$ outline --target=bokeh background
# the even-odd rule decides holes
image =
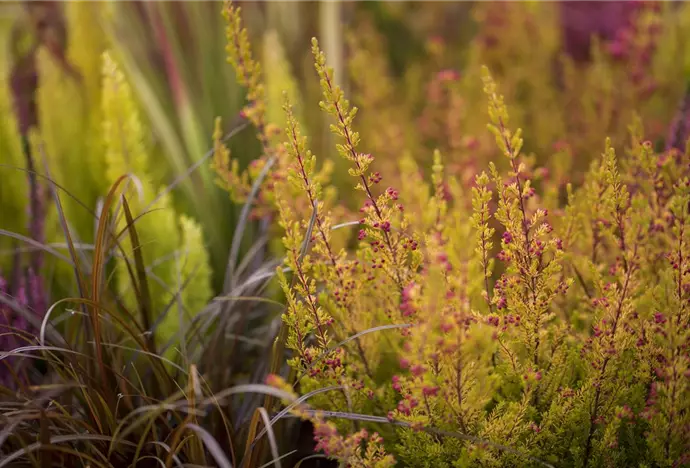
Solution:
[[[685,91],[688,74],[688,7],[678,2],[240,2],[257,56],[265,61],[266,84],[275,99],[285,87],[298,97],[298,106],[316,155],[333,156],[324,117],[318,110],[318,84],[309,50],[309,38],[319,37],[339,82],[357,105],[365,103],[360,129],[372,152],[378,151],[379,164],[393,166],[404,150],[428,161],[435,146],[457,154],[447,156],[469,179],[483,159],[481,144],[486,138],[477,67],[486,63],[500,81],[518,124],[531,128],[528,149],[558,165],[553,144],[566,143],[574,154],[573,163],[586,167],[592,148],[607,135],[617,138],[625,134],[631,112],[644,113],[645,123],[661,145]],[[150,177],[166,185],[182,174],[210,148],[215,117],[220,116],[229,131],[244,103],[244,94],[226,60],[224,24],[220,2],[134,2],[3,2],[0,6],[1,131],[0,136],[2,225],[7,229],[27,234],[26,205],[28,185],[23,175],[6,165],[25,166],[18,135],[35,126],[44,140],[52,176],[88,207],[95,208],[109,185],[99,133],[103,51],[109,50],[121,65],[145,121],[146,147],[152,161]],[[200,222],[211,253],[216,291],[220,287],[225,255],[229,247],[237,207],[215,183],[210,165],[202,165],[171,194],[175,208]],[[233,137],[229,148],[244,168],[261,150],[250,130]],[[93,241],[93,221],[67,200],[65,209],[82,241]],[[0,239],[0,264],[8,268],[8,251],[16,240]],[[268,112],[282,126],[280,103]],[[336,186],[341,163],[334,157]]]

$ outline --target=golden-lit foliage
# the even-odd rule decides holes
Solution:
[[[277,8],[268,9],[266,30],[251,36],[245,24],[263,18],[261,8],[225,1],[218,12],[224,18],[227,60],[245,97],[234,121],[215,113],[196,123],[193,91],[163,24],[172,18],[150,6],[180,127],[169,125],[157,100],[125,51],[112,46],[99,29],[103,14],[87,3],[68,4],[65,19],[72,40],[62,59],[50,40],[36,48],[38,115],[27,147],[22,116],[12,114],[13,93],[0,92],[0,148],[9,164],[23,167],[31,152],[64,184],[97,215],[71,202],[46,216],[48,242],[69,241],[59,227],[66,218],[107,265],[101,273],[109,292],[101,304],[82,297],[90,322],[101,317],[134,322],[121,343],[107,343],[156,360],[153,390],[141,388],[140,404],[111,388],[132,386],[108,371],[97,396],[107,403],[94,410],[92,394],[79,409],[97,421],[113,446],[127,419],[109,408],[121,399],[129,411],[157,411],[136,447],[163,441],[184,454],[184,462],[206,464],[226,453],[233,465],[260,466],[293,449],[292,428],[309,427],[318,453],[352,467],[684,466],[690,463],[690,246],[690,53],[690,5],[640,2],[615,13],[600,10],[599,36],[571,37],[576,6],[552,2],[480,3],[458,6],[389,3],[352,7],[343,50],[335,46],[339,34],[323,34],[302,45]],[[184,172],[186,156],[171,150],[179,130],[196,165],[182,178],[204,182],[190,190],[196,202],[183,204],[162,179],[168,172],[159,159]],[[3,230],[26,231],[25,186],[10,176],[0,187],[0,199],[11,220]],[[100,340],[120,333],[94,325],[94,352],[81,347],[94,370],[127,368],[128,355],[104,353]],[[210,387],[228,397],[227,381],[247,383],[241,390],[266,394],[263,400],[241,397],[241,408],[228,401],[197,401]],[[209,191],[210,174],[238,214],[201,212]],[[101,202],[107,187],[119,187],[109,200],[108,252],[92,228],[103,216]],[[229,258],[216,259],[206,233],[233,230]],[[71,255],[57,277],[86,284]],[[136,407],[165,400],[177,384],[179,401],[162,410]],[[470,14],[467,32],[457,32],[445,16]],[[246,127],[255,139],[238,149],[229,140]],[[222,290],[212,285],[212,265],[225,267]],[[255,341],[234,333],[256,328],[267,335]],[[259,348],[249,365],[238,341]],[[218,412],[203,422],[194,409]],[[307,73],[293,56],[301,46]],[[199,9],[197,18],[174,17],[187,25],[204,17]],[[98,299],[101,285],[96,277],[90,294]],[[32,42],[22,35],[13,53]],[[212,150],[196,155],[205,137]],[[281,420],[289,413],[307,427]],[[326,57],[325,42],[339,57]],[[201,132],[214,117],[213,132]],[[22,294],[32,287],[10,285]],[[242,440],[243,455],[232,443]]]

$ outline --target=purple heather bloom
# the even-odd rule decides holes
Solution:
[[[45,295],[43,291],[42,278],[34,274],[32,269],[24,270],[15,266],[11,284],[0,273],[0,295],[13,300],[24,310],[28,310],[42,316],[46,310]],[[27,344],[26,338],[23,336],[27,333],[34,335],[36,331],[22,314],[17,313],[4,303],[0,303],[0,351],[7,352]],[[2,361],[0,365],[0,385],[12,388],[15,383],[7,368],[7,364],[17,372],[22,364],[20,357],[12,356]],[[19,257],[14,261],[19,262]]]
[[[10,84],[13,100],[14,109],[20,133],[23,135],[27,134],[31,127],[38,127],[38,114],[36,102],[36,90],[38,87],[38,74],[33,56],[25,59],[23,66],[15,66],[10,75]]]
[[[563,50],[577,62],[584,62],[590,59],[592,36],[596,36],[605,41],[612,41],[616,38],[619,31],[629,25],[631,15],[639,6],[639,2],[633,1],[564,1],[559,4],[563,38]]]
[[[28,325],[23,317],[19,317],[7,306],[3,303],[0,303],[0,351],[8,352],[20,346],[19,341],[16,336],[12,335],[14,329],[26,330]],[[0,385],[11,387],[13,383],[11,375],[7,370],[6,365],[16,367],[16,357],[9,357],[0,364]],[[9,285],[6,279],[0,275],[0,295],[8,297],[12,297]],[[22,307],[26,306],[26,297],[24,294],[24,288],[20,286],[17,290],[18,294],[14,298]]]
[[[0,303],[0,334],[7,332],[6,327],[10,322],[10,311],[4,303]],[[4,277],[0,273],[0,296],[8,296],[8,283]],[[0,350],[5,351],[9,349],[7,342],[9,337],[5,335],[0,337]]]
[[[666,142],[666,152],[674,148],[684,153],[687,140],[690,138],[690,89],[685,95],[677,112],[671,124]]]
[[[28,300],[29,305],[32,310],[41,317],[45,314],[47,307],[45,290],[42,277],[34,272],[33,268],[29,268],[27,272]]]

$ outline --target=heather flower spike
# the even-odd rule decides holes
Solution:
[[[264,147],[264,150],[270,146],[266,132],[266,117],[265,88],[263,82],[261,65],[253,58],[247,30],[242,27],[241,8],[226,0],[223,10],[223,14],[227,23],[226,31],[227,43],[226,49],[228,60],[235,70],[238,82],[247,89],[247,96],[248,104],[243,111],[245,116],[256,128],[259,139]]]
[[[369,168],[374,159],[371,154],[358,152],[357,148],[360,140],[359,134],[351,128],[358,108],[351,107],[341,88],[334,83],[333,70],[326,65],[326,57],[319,47],[317,39],[312,38],[312,51],[315,61],[315,67],[320,80],[323,99],[320,103],[321,108],[337,122],[331,125],[331,132],[343,141],[336,146],[340,156],[349,161],[352,167],[347,172],[358,180],[354,188],[365,193],[366,201],[363,210],[365,215],[362,224],[371,239],[372,252],[383,257],[382,270],[392,278],[400,292],[403,288],[409,275],[406,267],[405,251],[398,246],[403,235],[399,230],[405,228],[405,219],[400,213],[400,208],[392,202],[397,198],[394,190],[385,192],[377,197],[374,193],[373,179],[378,179],[376,173],[370,175]],[[395,226],[397,232],[392,231]]]

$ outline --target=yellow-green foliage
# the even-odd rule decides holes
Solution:
[[[4,117],[0,119],[0,152],[2,156],[0,163],[7,166],[0,169],[2,180],[0,184],[0,206],[2,206],[3,219],[2,228],[18,232],[26,232],[26,221],[25,202],[27,194],[26,174],[15,168],[25,168],[26,164],[23,154],[15,120],[12,116],[12,103],[7,82],[7,77],[3,75],[0,79],[0,115]],[[7,238],[3,238],[0,243],[5,249],[12,244]],[[2,258],[0,262],[4,267],[9,266],[5,262],[6,258]]]
[[[305,393],[332,386],[342,387],[342,394],[314,395],[309,401],[324,410],[385,415],[404,428],[386,434],[389,448],[403,466],[515,466],[564,462],[571,466],[625,466],[637,459],[665,466],[684,463],[688,440],[688,356],[683,350],[688,340],[687,277],[688,165],[678,150],[655,154],[636,121],[631,127],[626,159],[619,159],[609,138],[601,158],[593,163],[581,189],[569,196],[567,209],[555,215],[542,207],[523,156],[523,131],[514,128],[503,98],[487,69],[483,70],[484,93],[488,99],[489,131],[508,168],[500,171],[495,164],[475,179],[471,212],[456,177],[446,174],[439,151],[434,154],[430,185],[415,179],[416,165],[404,159],[400,173],[410,182],[408,202],[415,216],[400,203],[397,191],[391,188],[374,198],[372,189],[381,178],[368,170],[374,158],[357,151],[359,136],[353,129],[354,113],[336,85],[315,40],[313,51],[323,91],[322,109],[336,118],[333,132],[343,140],[337,151],[353,165],[350,172],[366,199],[355,252],[333,254],[322,228],[331,217],[318,211],[313,224],[296,217],[286,202],[279,205],[287,255],[285,263],[294,274],[292,282],[279,270],[280,282],[288,299],[284,322],[289,331],[286,346],[296,353],[290,362]],[[299,170],[290,177],[308,200],[318,199],[319,190],[309,180],[314,161],[301,139],[296,137],[288,152]],[[340,433],[357,429],[338,421],[326,437],[316,430],[317,447],[333,457],[353,463],[362,452],[343,451]],[[494,218],[501,230],[500,253],[494,249]],[[377,332],[378,341],[353,336],[364,329]],[[347,346],[334,345],[332,335],[349,334]],[[288,106],[288,135],[295,134],[295,122]],[[466,240],[473,237],[467,226],[476,231],[476,249]],[[493,275],[494,261],[500,262],[500,276]],[[304,249],[305,239],[311,239],[312,249]]]
[[[477,32],[468,44],[451,44],[434,35],[444,6],[430,4],[424,14],[397,3],[379,7],[394,20],[408,22],[411,39],[425,38],[424,57],[395,66],[403,47],[371,21],[356,22],[349,33],[349,78],[335,76],[316,38],[312,40],[313,77],[319,84],[321,116],[330,131],[328,152],[308,140],[300,91],[310,91],[308,79],[300,90],[274,30],[264,34],[260,64],[237,6],[224,1],[228,60],[248,95],[241,117],[253,126],[263,154],[244,169],[225,146],[221,119],[216,120],[212,163],[219,185],[251,214],[241,222],[265,221],[283,259],[274,273],[284,301],[281,330],[270,354],[273,373],[290,366],[288,379],[269,374],[267,382],[278,389],[253,416],[249,427],[232,427],[232,433],[255,435],[278,396],[305,397],[288,411],[313,425],[316,450],[348,467],[402,466],[440,468],[540,466],[587,467],[678,467],[690,464],[690,92],[687,88],[690,68],[690,5],[642,4],[620,35],[628,40],[622,53],[606,41],[594,41],[586,61],[564,53],[556,2],[478,2],[472,7]],[[86,18],[98,17],[96,8],[78,3],[68,9],[73,37],[84,44],[69,51],[82,76],[77,80],[42,50],[40,54],[42,135],[56,175],[63,179],[89,172],[88,181],[74,189],[93,203],[104,187],[128,174],[123,194],[134,216],[152,297],[156,344],[174,359],[185,347],[178,333],[211,297],[209,256],[197,221],[175,210],[158,172],[149,126],[122,71]],[[126,258],[116,257],[115,281],[127,307],[137,312],[137,295],[124,259],[133,267],[135,255],[119,199],[114,225]],[[0,121],[1,148],[21,165],[19,142],[9,119]],[[264,420],[268,442],[246,441],[251,466],[275,447],[275,434]],[[175,437],[200,422],[191,412],[182,424],[172,414],[156,428]],[[20,198],[3,185],[0,194],[18,220]],[[197,405],[196,363],[192,362],[190,392],[181,391],[192,407]],[[330,178],[335,167],[348,190],[338,199]],[[0,112],[9,112],[9,100],[0,94]],[[211,363],[204,378],[219,374]],[[126,394],[127,411],[137,411]],[[104,157],[85,160],[94,151]]]
[[[277,127],[282,127],[284,120],[284,114],[280,104],[282,100],[283,93],[287,93],[290,101],[296,108],[295,112],[298,121],[303,122],[299,110],[302,104],[299,95],[299,89],[292,75],[289,63],[285,56],[285,52],[281,43],[278,33],[274,30],[269,30],[264,34],[263,43],[263,53],[262,57],[264,65],[271,71],[266,76],[267,121]]]
[[[415,10],[400,19],[421,29],[419,35],[430,37],[425,58],[409,62],[403,80],[390,80],[387,65],[390,53],[375,40],[376,34],[367,21],[357,21],[351,32],[353,54],[350,67],[354,103],[363,108],[361,133],[364,143],[382,159],[378,171],[392,175],[403,148],[413,154],[417,161],[430,165],[433,150],[439,148],[446,157],[448,168],[468,184],[492,157],[493,141],[484,128],[488,117],[482,93],[481,66],[488,65],[505,95],[516,127],[531,128],[530,136],[525,142],[525,157],[535,157],[555,178],[567,173],[571,167],[578,170],[572,176],[580,177],[596,154],[592,149],[609,136],[616,145],[624,144],[627,138],[627,128],[635,113],[643,114],[645,134],[656,146],[664,138],[667,126],[685,90],[685,81],[690,74],[687,25],[690,20],[690,9],[685,3],[647,5],[634,22],[640,31],[635,33],[629,59],[617,59],[607,52],[608,44],[594,42],[591,62],[578,63],[563,53],[558,2],[477,2],[472,8],[478,30],[469,43],[447,43],[436,35],[436,26],[417,26],[419,13]],[[506,161],[496,161],[500,168],[507,168]],[[376,69],[377,80],[368,73]],[[393,4],[381,8],[395,10]]]
[[[401,466],[454,467],[463,466],[682,466],[688,462],[689,374],[687,295],[688,154],[675,149],[655,149],[648,136],[663,137],[659,128],[645,128],[634,112],[671,121],[681,90],[677,81],[662,77],[655,64],[646,80],[669,92],[654,98],[596,43],[592,61],[581,65],[561,56],[552,5],[480,5],[477,11],[488,23],[473,44],[464,75],[445,69],[428,78],[429,105],[421,105],[420,147],[444,148],[417,155],[397,154],[383,143],[387,131],[396,131],[397,94],[383,91],[375,79],[356,76],[361,105],[375,104],[364,124],[366,140],[356,131],[357,112],[337,85],[315,38],[311,44],[322,93],[321,108],[329,118],[337,152],[347,163],[360,206],[353,249],[333,249],[329,230],[337,218],[321,204],[322,185],[315,183],[315,161],[289,103],[286,108],[284,176],[272,186],[286,253],[284,265],[276,271],[287,302],[283,320],[295,385],[310,396],[309,405],[334,417],[329,427],[315,421],[317,449],[347,464],[394,462],[380,451],[368,461],[365,454],[379,443],[378,435],[368,439],[351,420],[365,422],[384,435],[387,450]],[[386,73],[378,52],[365,53],[366,38],[354,37],[353,72],[362,74],[368,63]],[[399,157],[398,168],[378,172],[375,156],[364,151],[368,142],[390,160]],[[653,25],[668,10],[645,10],[636,21]],[[679,21],[673,23],[658,41],[679,35]],[[304,205],[314,207],[310,218],[300,211]],[[648,29],[640,28],[640,41],[648,41]],[[420,111],[413,103],[405,111],[411,116]],[[656,106],[666,98],[672,111]],[[496,70],[494,79],[481,60]],[[677,13],[685,17],[690,10],[683,6]]]
[[[71,194],[88,207],[95,207],[97,198],[103,195],[106,182],[100,126],[101,119],[100,98],[101,87],[100,58],[105,48],[105,39],[102,27],[101,11],[93,4],[86,2],[72,2],[65,5],[69,40],[67,54],[67,60],[79,75],[74,75],[55,59],[53,55],[44,48],[40,49],[37,57],[40,82],[38,97],[40,134],[45,144],[45,150],[50,162],[51,172],[56,181],[67,188]],[[65,197],[65,214],[76,233],[85,243],[93,240],[94,219],[73,201]],[[74,183],[74,175],[79,173],[79,183]]]
[[[130,175],[125,194],[134,218],[148,276],[155,316],[150,318],[152,324],[157,322],[162,314],[166,314],[157,329],[156,336],[164,347],[183,328],[188,319],[199,311],[210,297],[210,270],[200,227],[189,217],[177,215],[171,206],[169,194],[162,192],[160,184],[149,177],[151,161],[149,157],[146,128],[139,115],[129,85],[110,54],[103,55],[103,138],[106,151],[107,177],[111,184],[123,175]],[[124,259],[118,259],[117,285],[131,307],[135,304],[133,289]],[[130,265],[135,265],[130,238],[126,234],[121,238],[125,254]],[[118,232],[126,229],[126,222],[121,208],[116,226]],[[179,308],[176,296],[179,292],[181,301]],[[167,354],[174,356],[174,351],[171,347]]]
[[[45,156],[52,179],[66,189],[71,196],[61,192],[61,201],[73,238],[85,243],[93,242],[95,219],[73,197],[90,209],[95,208],[98,197],[103,196],[106,189],[105,168],[102,149],[100,107],[101,74],[100,58],[105,46],[105,39],[101,26],[101,11],[96,5],[85,2],[65,3],[66,30],[69,38],[66,56],[69,69],[43,46],[38,47],[36,58],[39,86],[36,97],[38,110],[39,128],[33,130],[32,145],[36,170],[41,174],[45,173],[43,163]],[[3,228],[26,233],[25,218],[27,179],[25,173],[3,169],[4,179],[1,190],[9,193],[2,195],[3,217]],[[2,163],[21,168],[26,167],[26,160],[19,142],[19,131],[10,100],[9,73],[3,73],[0,112],[2,116]],[[51,203],[52,197],[45,180],[39,178],[39,183],[43,185],[47,205],[46,242],[65,243],[64,238]],[[69,265],[63,262],[50,261],[46,269],[56,271],[56,283],[69,291],[73,277]],[[25,43],[21,52],[26,55],[28,45],[37,41],[24,24],[19,23]],[[8,61],[3,71],[10,72],[16,62]]]
[[[195,315],[207,304],[212,295],[210,280],[209,257],[205,247],[202,230],[198,223],[188,216],[180,215],[179,220],[181,232],[181,245],[183,249],[178,259],[179,277],[177,288],[184,288],[182,295],[183,306],[190,314]]]
[[[263,60],[272,73],[264,76],[263,67],[254,59],[248,37],[248,33],[241,20],[241,9],[226,1],[223,12],[228,24],[226,28],[228,59],[235,69],[238,82],[247,89],[247,103],[242,112],[244,116],[254,127],[263,152],[261,158],[253,161],[246,170],[241,170],[238,159],[232,159],[228,149],[222,142],[221,121],[217,118],[214,134],[214,154],[212,166],[217,175],[217,184],[228,191],[233,201],[237,203],[246,203],[252,191],[253,184],[260,182],[260,187],[255,196],[251,215],[252,219],[274,214],[279,201],[275,199],[274,185],[287,177],[289,162],[289,144],[284,142],[282,128],[284,120],[283,107],[283,93],[287,96],[296,127],[303,124],[299,89],[294,79],[275,31],[268,31],[263,38]],[[324,184],[329,180],[334,166],[331,161],[326,161],[314,175],[314,180]],[[311,203],[299,203],[291,208],[301,217],[307,219],[312,215]],[[322,202],[331,207],[336,197],[335,187],[327,187]],[[346,234],[334,234],[338,246],[346,241]],[[264,170],[270,164],[270,170]],[[342,212],[342,206],[337,209]]]

